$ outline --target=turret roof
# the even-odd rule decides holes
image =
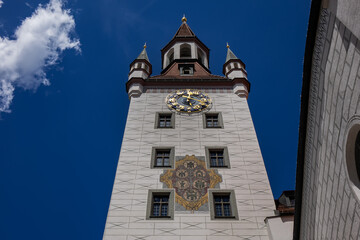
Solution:
[[[228,49],[225,63],[229,61],[230,60],[234,59],[238,59],[235,54],[231,51],[229,47],[228,48]]]
[[[195,37],[195,34],[194,33],[190,28],[186,22],[187,21],[183,21],[183,22],[179,28],[174,36],[174,38],[179,37]]]
[[[146,50],[146,45],[145,43],[144,48],[137,58],[138,59],[144,59],[148,61],[149,62],[150,62],[148,58],[148,56]]]

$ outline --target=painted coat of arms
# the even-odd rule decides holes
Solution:
[[[175,188],[175,201],[187,209],[192,211],[197,210],[204,204],[208,201],[208,188],[214,188],[218,183],[222,182],[222,178],[217,172],[216,170],[210,169],[206,169],[205,161],[200,160],[194,156],[190,156],[186,155],[183,159],[176,161],[175,165],[175,169],[168,170],[160,176],[160,181],[166,184],[168,188]]]

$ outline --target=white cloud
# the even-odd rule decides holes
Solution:
[[[2,6],[3,2],[4,1],[0,0],[0,9]]]
[[[69,10],[64,10],[62,4],[62,0],[52,0],[45,6],[40,5],[30,17],[26,18],[16,30],[14,39],[0,36],[0,112],[10,112],[10,105],[12,101],[15,87],[19,87],[29,90],[35,90],[42,84],[49,85],[50,83],[46,76],[45,68],[58,63],[59,55],[64,50],[73,48],[80,51],[80,43],[78,39],[71,38],[70,34],[74,31],[75,26],[75,22]]]

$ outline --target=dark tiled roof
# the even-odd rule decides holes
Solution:
[[[195,34],[194,33],[190,28],[186,22],[183,22],[181,26],[179,28],[174,36],[174,38],[179,37],[195,37]]]

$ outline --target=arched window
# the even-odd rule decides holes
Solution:
[[[188,44],[182,44],[180,47],[180,58],[191,58],[191,46]]]
[[[204,61],[205,61],[204,57],[204,53],[198,48],[197,49],[197,53],[199,61],[204,65]]]
[[[167,55],[167,65],[169,65],[174,59],[174,50],[172,47],[171,51],[170,49]]]

